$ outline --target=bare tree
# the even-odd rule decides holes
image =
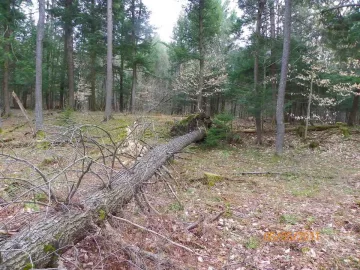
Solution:
[[[287,80],[288,66],[290,50],[291,26],[291,0],[285,0],[285,9],[284,32],[284,41],[283,50],[281,71],[281,75],[278,92],[276,114],[277,125],[276,144],[276,154],[278,155],[282,154],[283,150],[284,138],[285,133],[284,116],[284,104],[286,84]]]
[[[44,32],[45,10],[45,0],[39,0],[39,16],[37,28],[36,52],[36,74],[35,97],[35,131],[37,132],[43,129],[42,94],[42,65],[43,43]]]
[[[105,121],[108,121],[111,117],[112,109],[111,100],[112,102],[113,82],[112,58],[112,41],[113,27],[112,6],[112,0],[107,0],[107,68],[106,89],[106,95],[105,116]]]

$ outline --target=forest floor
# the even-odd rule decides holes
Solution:
[[[255,145],[254,134],[241,134],[241,143],[207,150],[200,144],[191,144],[166,165],[167,171],[163,171],[159,177],[151,179],[144,187],[140,202],[132,201],[122,211],[122,217],[147,229],[145,230],[124,221],[112,220],[97,232],[74,246],[61,256],[61,265],[69,269],[265,269],[360,269],[360,129],[350,129],[350,136],[344,137],[339,129],[311,132],[309,140],[305,142],[294,133],[286,133],[285,152],[281,158],[274,155],[274,134],[266,132],[263,146]],[[56,167],[59,159],[52,158],[70,155],[67,146],[41,147],[35,144],[29,129],[20,113],[16,111],[12,117],[5,120],[0,142],[2,153],[11,154],[29,160],[40,167]],[[71,114],[53,112],[45,114],[45,123],[47,127],[63,124],[64,117],[74,123],[96,124],[109,131],[116,138],[121,139],[124,128],[140,118],[134,116],[115,114],[114,119],[106,123],[101,122],[103,115],[99,113]],[[168,132],[172,124],[182,118],[162,115],[148,115],[141,118],[142,123],[149,123],[142,139],[152,146],[169,140]],[[26,203],[0,209],[0,224],[6,224],[14,230],[27,223],[15,218],[20,212],[30,214],[34,207]],[[22,189],[6,182],[0,182],[0,201],[12,200]],[[9,173],[21,178],[25,169],[0,160],[0,172],[2,177]],[[309,236],[312,231],[312,239],[268,239],[269,233],[293,232],[297,236]],[[84,194],[97,183],[85,180],[79,192]],[[236,129],[249,128],[253,123],[238,120],[234,125]],[[311,141],[318,141],[320,146],[312,150],[308,146]],[[131,246],[133,256],[129,256],[126,246]],[[148,230],[156,231],[161,237]],[[180,246],[187,246],[192,252]]]

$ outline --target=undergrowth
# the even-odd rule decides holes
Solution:
[[[232,115],[228,114],[219,114],[214,117],[212,126],[211,127],[208,131],[205,139],[204,146],[210,148],[216,147],[224,144],[227,143],[239,142],[240,141],[240,137],[239,135],[234,133],[233,130],[232,126],[232,122],[234,118]]]

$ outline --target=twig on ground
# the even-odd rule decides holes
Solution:
[[[112,218],[125,222],[134,226],[140,229],[151,233],[156,235],[172,244],[185,250],[192,253],[196,254],[196,252],[191,249],[190,248],[176,242],[175,242],[167,237],[158,233],[157,232],[132,222],[126,219],[118,217],[111,215]]]

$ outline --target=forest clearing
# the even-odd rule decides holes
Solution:
[[[265,133],[264,146],[254,144],[256,134],[241,133],[238,143],[216,148],[204,148],[201,143],[191,144],[178,154],[141,187],[138,196],[120,209],[116,218],[109,213],[102,213],[109,216],[81,241],[67,248],[67,252],[58,256],[59,262],[57,269],[359,269],[360,209],[359,128],[352,128],[346,138],[338,128],[311,132],[306,143],[295,132],[287,133],[285,143],[286,153],[280,157],[273,155],[274,135]],[[82,207],[76,205],[87,195],[103,185],[92,173],[85,175],[71,203],[63,209],[47,201],[46,196],[37,190],[24,194],[28,186],[14,178],[25,178],[35,185],[40,183],[39,175],[26,164],[9,159],[4,154],[25,158],[49,177],[67,168],[65,180],[63,176],[55,179],[51,185],[59,202],[65,202],[70,189],[82,173],[81,166],[67,167],[81,157],[74,143],[68,142],[61,144],[53,142],[55,136],[34,140],[29,133],[30,129],[20,111],[15,111],[15,115],[4,123],[0,169],[2,177],[10,177],[8,181],[1,182],[1,230],[3,242],[22,230],[36,226],[36,219],[42,215],[52,215],[56,212],[64,214],[73,211],[84,211]],[[112,120],[103,123],[101,113],[73,113],[66,115],[62,112],[45,113],[45,122],[55,133],[56,127],[71,127],[89,124],[96,125],[109,132],[116,142],[124,139],[124,131],[136,121],[143,126],[137,136],[149,147],[169,141],[171,127],[182,118],[163,115],[142,116],[115,114]],[[266,232],[310,232],[319,232],[318,239],[297,241],[268,241],[265,237]],[[253,123],[249,121],[234,120],[233,125],[234,130],[249,129]],[[92,135],[101,143],[111,145],[102,134],[93,131]],[[85,148],[92,160],[101,155],[95,148]],[[311,141],[319,141],[319,146],[313,149],[308,146]],[[53,244],[48,244],[48,253],[57,252]],[[93,164],[95,171],[106,179],[104,173]],[[21,204],[6,204],[16,198]],[[124,170],[118,162],[115,166],[117,171]],[[130,158],[120,155],[124,163]]]
[[[271,270],[360,269],[360,2],[355,0],[7,0],[0,0],[0,270],[87,270],[158,269],[243,270],[252,269]]]

